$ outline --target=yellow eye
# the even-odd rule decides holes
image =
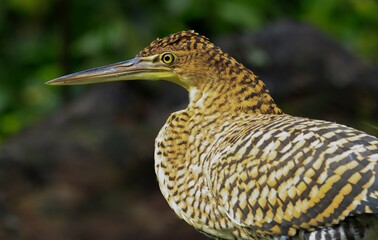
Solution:
[[[171,64],[174,60],[175,59],[173,54],[171,53],[164,53],[163,55],[162,53],[161,59],[163,63],[167,64]]]

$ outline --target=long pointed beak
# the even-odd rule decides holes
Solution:
[[[70,85],[85,84],[105,82],[124,80],[162,80],[175,81],[177,77],[173,70],[167,66],[157,61],[154,62],[154,56],[141,58],[137,57],[133,59],[104,66],[75,73],[60,77],[46,82],[46,84],[53,85]]]

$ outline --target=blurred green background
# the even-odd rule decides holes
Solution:
[[[374,0],[295,0],[291,1],[269,0],[240,1],[218,0],[161,0],[157,1],[113,0],[96,2],[85,0],[3,0],[0,5],[0,142],[4,142],[8,138],[59,108],[67,101],[80,94],[83,88],[60,88],[44,86],[44,82],[55,77],[87,68],[131,58],[152,40],[183,29],[193,29],[211,38],[234,32],[256,32],[271,22],[281,19],[286,19],[307,23],[320,29],[339,42],[345,47],[368,62],[378,65],[378,2]]]

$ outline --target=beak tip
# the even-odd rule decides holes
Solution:
[[[57,79],[52,79],[54,80],[50,80],[44,83],[47,85],[59,85],[59,83],[55,80]]]
[[[67,75],[67,76],[60,77],[50,80],[44,83],[47,85],[69,85],[69,81],[67,81],[67,78],[71,75]]]

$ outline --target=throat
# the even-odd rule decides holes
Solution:
[[[226,112],[230,112],[254,114],[283,114],[282,110],[277,106],[262,82],[257,80],[255,84],[229,84],[225,86],[208,87],[198,88],[194,87],[189,90],[189,107],[207,114],[205,115],[212,115],[215,113]]]

